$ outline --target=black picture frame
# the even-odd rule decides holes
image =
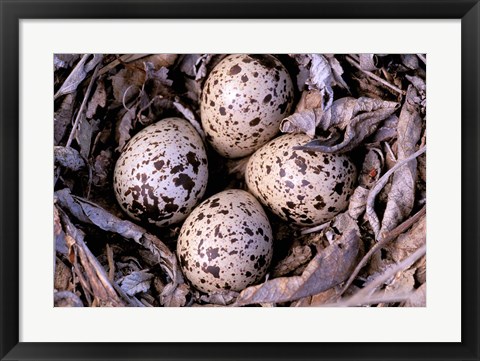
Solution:
[[[479,232],[478,228],[479,182],[479,120],[480,86],[479,67],[480,45],[480,5],[478,0],[299,0],[234,0],[230,1],[210,0],[174,0],[60,1],[54,0],[26,1],[0,0],[1,32],[0,166],[0,360],[220,360],[325,360],[329,359],[356,360],[384,359],[389,360],[479,360]],[[462,222],[462,265],[462,343],[188,343],[19,343],[19,152],[19,19],[60,19],[89,18],[93,19],[160,18],[336,18],[352,19],[356,18],[415,19],[424,18],[461,19],[462,63]]]

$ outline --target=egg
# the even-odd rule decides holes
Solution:
[[[143,221],[160,226],[170,225],[184,220],[194,207],[202,198],[206,189],[208,178],[208,168],[206,152],[201,137],[189,122],[181,118],[174,117],[161,120],[145,128],[134,136],[126,145],[116,164],[114,172],[114,191],[118,202],[123,210],[134,220]]]
[[[226,57],[212,70],[204,85],[200,104],[202,126],[212,147],[221,155],[228,158],[239,158],[250,154],[270,140],[278,133],[281,120],[289,115],[293,100],[293,84],[287,70],[276,58],[270,55],[235,54]]]
[[[311,140],[308,136],[301,134],[287,134],[274,139],[253,154],[247,163],[246,172],[246,182],[250,192],[274,213],[286,221],[299,225],[316,225],[326,221],[347,208],[349,199],[353,191],[356,178],[356,167],[348,157],[344,155],[329,154],[302,150],[293,150],[294,146],[303,145]]]
[[[240,291],[249,285],[259,281],[264,277],[271,261],[273,240],[271,227],[267,217],[260,203],[251,194],[242,190],[234,189],[220,192],[206,200],[193,210],[184,223],[179,234],[177,246],[177,253],[183,273],[194,287],[206,293],[210,293],[225,290]]]

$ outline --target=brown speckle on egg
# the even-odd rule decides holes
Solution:
[[[261,280],[265,275],[272,258],[272,231],[268,219],[259,202],[250,194],[242,190],[235,189],[221,192],[209,198],[195,208],[185,221],[178,236],[177,251],[183,273],[193,286],[202,291],[208,293],[224,290],[240,291],[246,287]]]
[[[212,71],[205,83],[200,105],[202,125],[213,148],[223,156],[230,158],[242,157],[252,153],[266,143],[278,133],[281,120],[287,116],[290,111],[293,101],[293,84],[287,71],[281,63],[274,57],[270,55],[261,55],[236,54],[225,57]]]
[[[116,197],[123,210],[132,218],[138,221],[145,221],[159,226],[163,226],[179,222],[186,218],[195,205],[199,202],[205,191],[208,178],[207,156],[202,140],[192,125],[182,118],[167,118],[145,128],[131,139],[117,161],[114,173],[114,188]]]
[[[252,155],[247,165],[246,174],[246,181],[249,191],[273,212],[283,219],[298,225],[315,225],[325,222],[346,208],[356,180],[356,168],[347,156],[321,153],[299,150],[292,150],[294,146],[302,145],[311,140],[308,136],[301,134],[288,134],[279,137],[266,144]]]

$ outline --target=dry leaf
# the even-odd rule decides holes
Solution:
[[[91,121],[87,120],[83,113],[80,117],[79,124],[76,132],[75,133],[75,138],[80,148],[80,154],[86,159],[88,159],[90,152],[90,150],[93,134],[95,132],[98,130],[98,125],[100,121],[91,120]]]
[[[370,190],[362,186],[358,186],[354,191],[354,192],[350,198],[349,202],[348,211],[349,215],[354,219],[356,219],[365,212],[368,195]]]
[[[226,306],[230,304],[238,297],[239,293],[234,291],[226,290],[224,291],[219,293],[215,292],[211,294],[207,295],[204,295],[200,296],[200,301],[207,303],[218,305]]]
[[[116,149],[117,152],[121,152],[126,143],[131,139],[130,131],[132,130],[135,118],[136,118],[135,109],[136,108],[123,112],[121,117],[117,124],[115,131],[116,131],[115,136],[118,146]]]
[[[383,157],[383,153],[379,149],[375,148],[369,148],[364,160],[361,171],[359,177],[359,184],[369,188],[379,179],[383,166],[384,161]]]
[[[186,297],[189,292],[189,290],[186,284],[181,284],[176,286],[170,283],[165,286],[160,296],[160,301],[161,305],[168,307],[180,307],[185,306],[186,302]]]
[[[315,134],[317,123],[320,119],[323,112],[321,105],[323,100],[320,91],[315,89],[303,91],[301,98],[298,103],[294,114],[282,120],[280,127],[281,132],[286,133],[304,133],[313,138]]]
[[[66,233],[65,240],[72,254],[78,255],[79,262],[85,273],[86,277],[81,276],[81,270],[75,259],[72,263],[76,275],[79,276],[86,295],[91,294],[95,301],[105,306],[124,306],[124,304],[119,298],[109,280],[105,270],[84,242],[84,238],[85,234],[73,224],[64,212],[59,210],[59,213]]]
[[[413,292],[415,283],[414,277],[415,269],[411,268],[410,269],[399,272],[395,275],[392,281],[385,287],[384,292],[385,295],[406,294]]]
[[[398,103],[362,97],[358,99],[347,97],[334,101],[332,107],[322,113],[320,119],[315,122],[319,128],[325,131],[334,127],[344,131],[344,136],[342,141],[335,145],[325,145],[325,142],[319,139],[310,142],[303,146],[296,147],[296,149],[300,149],[330,153],[342,153],[347,152],[359,145],[367,137],[374,133],[380,123],[394,113],[398,107]],[[289,117],[292,118],[295,114]]]
[[[281,277],[270,280],[260,285],[248,287],[241,292],[234,305],[239,306],[250,304],[267,303],[272,302],[276,303],[290,301],[313,295],[319,293],[337,285],[345,280],[351,272],[355,264],[359,249],[359,236],[354,229],[345,234],[338,240],[320,252],[311,260],[301,276],[285,277]]]
[[[317,89],[320,93],[322,97],[321,109],[328,109],[331,105],[333,101],[333,91],[332,86],[334,81],[330,65],[327,59],[322,54],[294,54],[293,56],[300,67],[308,68],[309,72],[309,76],[305,82],[309,89]]]
[[[279,262],[274,269],[272,275],[274,278],[286,275],[290,273],[310,260],[312,256],[312,252],[309,246],[297,246],[292,248],[287,257]]]
[[[109,78],[112,82],[113,91],[113,95],[115,99],[118,104],[127,104],[136,98],[139,94],[145,82],[146,78],[145,71],[141,68],[130,65]]]
[[[95,186],[102,187],[109,184],[111,181],[111,172],[113,168],[114,163],[112,157],[112,152],[109,150],[102,150],[95,158],[94,163],[92,168],[93,172],[92,182]]]
[[[415,158],[397,170],[393,176],[391,189],[388,195],[388,200],[386,209],[383,216],[380,234],[391,230],[409,215],[413,208],[415,197],[415,189],[417,177],[417,161]],[[416,145],[420,139],[422,128],[422,119],[419,113],[419,105],[413,101],[417,94],[415,87],[409,86],[406,97],[399,119],[398,127],[397,158],[399,161],[408,157],[415,152]]]
[[[185,55],[180,55],[180,58],[178,62],[178,69],[185,74],[190,77],[194,79],[196,75],[196,65],[201,61],[202,57],[206,57],[206,55],[198,54],[183,54]]]
[[[65,242],[65,234],[63,230],[58,210],[55,206],[54,209],[54,225],[55,247],[55,251],[60,253],[64,255],[68,255],[68,248]]]
[[[191,124],[196,130],[204,142],[205,142],[205,137],[206,137],[202,127],[192,111],[186,106],[177,101],[173,101],[173,106],[183,115],[185,119],[189,121]]]
[[[82,157],[78,151],[73,148],[69,147],[55,146],[54,149],[54,154],[55,164],[58,164],[74,172],[83,169],[86,165],[85,161]]]
[[[404,307],[426,307],[426,282],[419,287],[419,288],[414,291],[406,302],[405,301]]]
[[[389,252],[391,257],[395,262],[399,262],[403,259],[409,256],[419,248],[426,243],[426,216],[423,216],[409,231],[400,235],[395,242],[392,243],[385,247]]]
[[[74,107],[73,108],[75,98],[73,94],[69,94],[64,97],[60,106],[54,113],[54,144],[57,145],[61,142],[65,135],[65,133],[68,127],[72,122]]]
[[[300,99],[297,104],[295,111],[296,112],[301,112],[305,110],[310,110],[317,109],[321,108],[322,101],[322,97],[320,92],[316,89],[311,89],[313,90],[307,90],[303,91]]]
[[[367,53],[363,53],[359,55],[359,62],[361,69],[369,71],[374,71],[378,69],[376,62],[375,55],[376,54]]]
[[[167,246],[156,237],[150,234],[143,228],[130,221],[120,219],[97,205],[82,198],[71,195],[69,189],[65,189],[55,192],[55,196],[59,205],[64,209],[66,209],[71,213],[80,221],[84,223],[93,224],[105,231],[116,233],[127,239],[130,239],[150,250],[157,258],[158,262],[162,268],[173,281],[177,283],[183,283],[183,277],[178,265],[175,254],[170,251]]]
[[[54,293],[54,307],[83,307],[83,304],[81,300],[78,296],[73,293],[69,291],[60,291]]]
[[[168,88],[172,85],[173,81],[168,79],[169,69],[165,67],[162,67],[157,70],[153,63],[147,62],[144,63],[146,75],[145,84],[148,84],[150,91],[149,93],[151,97],[158,95],[163,95],[168,96],[170,92]]]
[[[70,284],[72,280],[72,273],[69,267],[67,267],[57,256],[55,265],[54,282],[54,288],[59,291],[64,291],[69,289]]]
[[[167,68],[173,65],[179,56],[176,54],[153,54],[145,57],[141,59],[143,62],[148,62],[152,63],[155,69],[160,69],[161,67],[165,67]]]
[[[74,92],[82,81],[86,78],[87,74],[97,66],[102,60],[104,56],[97,54],[93,54],[93,58],[87,62],[92,54],[85,54],[72,71],[55,95],[53,99],[56,99],[63,95],[69,94]]]
[[[328,61],[331,68],[332,73],[334,81],[333,83],[332,81],[332,86],[338,85],[342,88],[347,89],[350,93],[350,90],[348,86],[344,80],[342,76],[344,72],[342,67],[338,60],[331,54],[324,54],[325,57]]]
[[[87,119],[89,119],[93,118],[99,106],[103,108],[106,106],[107,96],[104,82],[103,80],[99,80],[96,85],[97,85],[94,93],[89,103],[87,108],[86,115]]]
[[[198,81],[204,78],[207,74],[207,66],[211,60],[213,56],[212,54],[202,54],[197,60],[193,68],[193,71],[195,76],[195,80]]]
[[[401,54],[400,56],[403,64],[404,65],[408,68],[414,70],[418,69],[419,68],[419,64],[418,57],[417,58],[416,54]]]
[[[321,112],[320,109],[316,109],[312,110],[306,110],[299,112],[297,112],[282,120],[280,127],[281,132],[286,133],[304,133],[312,138],[314,137],[317,124],[320,120],[321,116]]]
[[[304,307],[321,306],[326,303],[331,303],[335,301],[340,294],[341,286],[336,286],[315,295],[306,297],[292,303],[291,307]]]
[[[80,59],[80,54],[54,54],[54,70],[57,70],[61,68],[70,68],[73,64],[75,62],[79,59]]]
[[[379,239],[380,235],[380,222],[374,208],[376,196],[383,190],[384,192],[386,189],[389,196],[391,192],[392,183],[388,183],[391,175],[394,174],[403,167],[420,155],[426,152],[426,145],[419,150],[404,159],[400,160],[379,179],[372,188],[369,193],[367,200],[367,205],[366,212],[368,220],[377,240]],[[382,197],[380,194],[380,200]]]
[[[397,137],[398,117],[395,115],[390,115],[392,116],[388,117],[378,129],[375,134],[373,138],[373,141],[377,143],[389,140]]]
[[[139,271],[133,272],[122,279],[120,287],[127,295],[132,296],[138,293],[143,292],[147,292],[150,288],[151,283],[151,279],[154,278],[152,274],[143,270]]]

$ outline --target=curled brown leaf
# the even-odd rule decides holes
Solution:
[[[310,142],[302,146],[295,147],[298,149],[308,150],[329,153],[342,153],[347,152],[359,145],[367,137],[374,133],[381,122],[393,114],[398,109],[398,103],[362,97],[358,99],[347,97],[334,101],[332,107],[322,113],[320,120],[315,120],[317,127],[325,131],[335,127],[344,131],[343,141],[334,145],[326,145],[324,141],[319,139]],[[289,117],[294,118],[295,114]]]
[[[351,230],[340,238],[340,239],[320,252],[309,262],[307,267],[300,276],[286,277],[281,277],[270,280],[260,285],[248,287],[241,292],[234,305],[239,306],[251,304],[292,301],[305,297],[314,295],[337,285],[342,282],[347,278],[355,264],[359,249],[359,236],[355,230]]]
[[[89,224],[93,224],[105,231],[116,233],[127,239],[133,240],[146,248],[156,257],[160,265],[174,283],[180,284],[183,283],[183,277],[178,265],[176,257],[174,253],[170,251],[168,247],[156,237],[148,232],[143,228],[130,221],[120,219],[94,203],[72,195],[68,189],[63,189],[55,192],[55,196],[58,203],[62,208],[67,210],[80,221]]]
[[[409,215],[413,208],[415,197],[415,193],[417,177],[417,159],[413,159],[397,170],[393,176],[391,189],[389,193],[387,205],[383,217],[380,233],[391,230]],[[409,86],[406,98],[399,117],[398,129],[397,158],[400,161],[409,157],[415,152],[417,143],[420,139],[422,130],[422,119],[420,115],[419,105],[414,99],[417,95],[417,91],[413,86]]]

